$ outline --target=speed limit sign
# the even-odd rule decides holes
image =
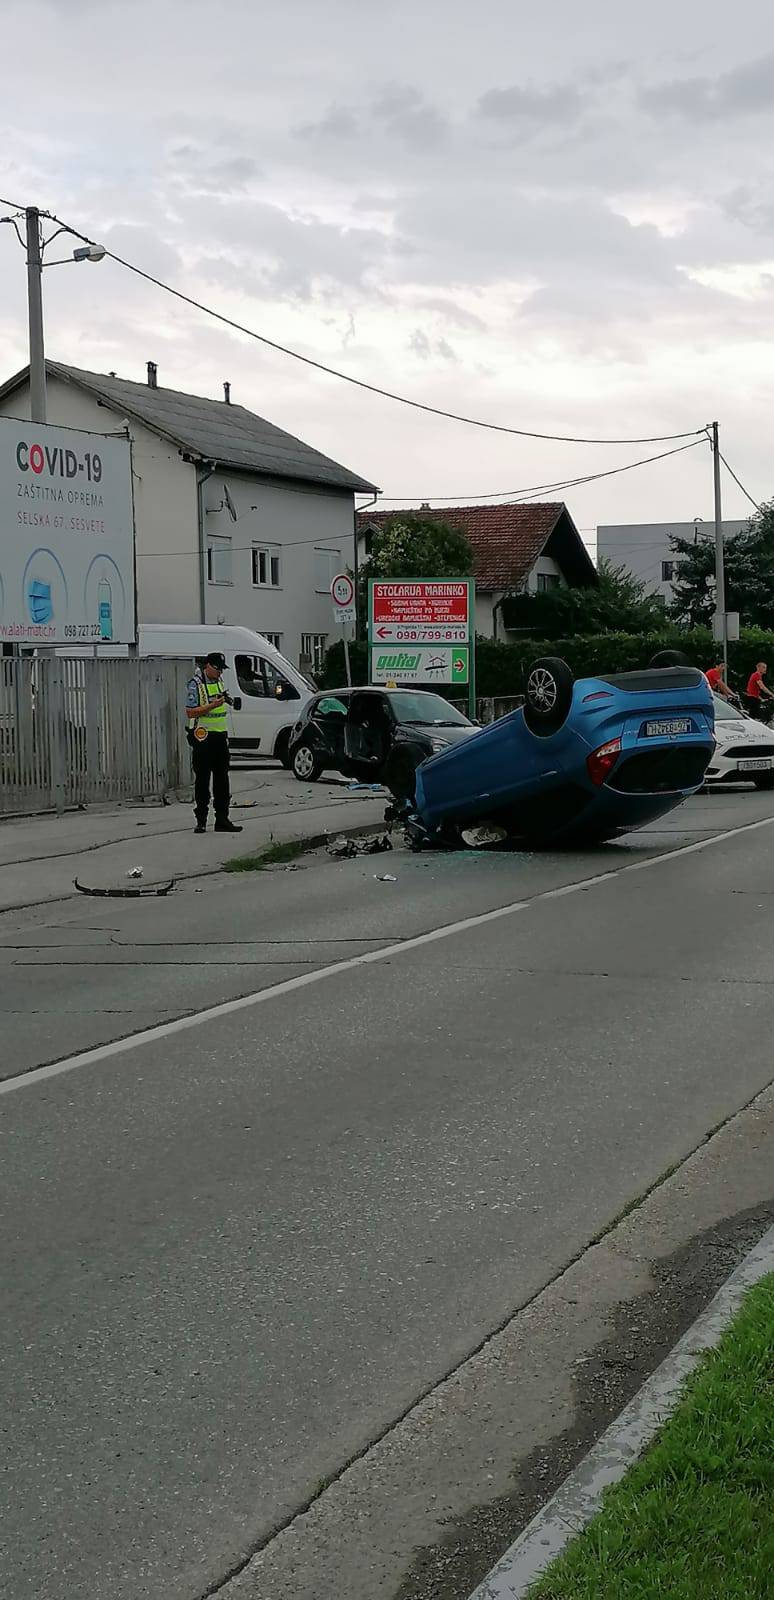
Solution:
[[[334,577],[331,584],[331,594],[334,605],[337,609],[348,609],[354,605],[354,584],[352,578],[346,573],[341,573]]]

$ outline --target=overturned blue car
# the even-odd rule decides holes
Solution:
[[[524,706],[461,742],[422,762],[396,796],[408,839],[417,849],[426,844],[456,844],[470,827],[487,825],[495,838],[521,838],[540,843],[603,840],[648,823],[672,810],[701,786],[714,749],[713,697],[704,674],[689,666],[662,664],[658,656],[646,670],[576,680],[564,660],[548,657],[535,661],[528,671]]]

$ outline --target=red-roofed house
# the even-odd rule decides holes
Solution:
[[[476,631],[485,637],[509,637],[503,618],[503,601],[515,593],[539,592],[558,585],[591,586],[598,582],[596,568],[564,503],[504,504],[434,508],[422,504],[405,513],[446,522],[464,532],[473,546],[476,589]],[[395,519],[400,513],[379,510],[362,512],[359,517],[358,562],[368,559],[374,533],[387,521]]]

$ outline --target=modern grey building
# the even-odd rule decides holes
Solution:
[[[714,539],[715,530],[714,521],[704,521],[698,518],[690,522],[614,525],[597,526],[597,561],[604,559],[642,581],[649,592],[661,595],[666,605],[672,600],[674,591],[675,557],[671,544],[672,535],[688,540]],[[723,521],[724,539],[746,529],[749,519]]]
[[[318,665],[332,629],[331,577],[355,564],[355,494],[375,494],[372,483],[231,400],[228,385],[219,401],[159,387],[155,363],[149,363],[145,384],[48,362],[48,422],[105,434],[127,425],[133,444],[138,621],[162,623],[217,622],[245,626],[265,635],[290,659]],[[0,415],[30,418],[28,367],[0,386]]]

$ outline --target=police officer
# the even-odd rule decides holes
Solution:
[[[205,658],[200,671],[187,684],[186,714],[195,780],[195,796],[196,834],[205,834],[210,800],[210,782],[215,816],[215,831],[238,833],[243,829],[229,820],[230,789],[228,776],[230,763],[227,722],[227,706],[234,703],[226,691],[221,675],[226,665],[225,658],[220,652],[212,652]]]

